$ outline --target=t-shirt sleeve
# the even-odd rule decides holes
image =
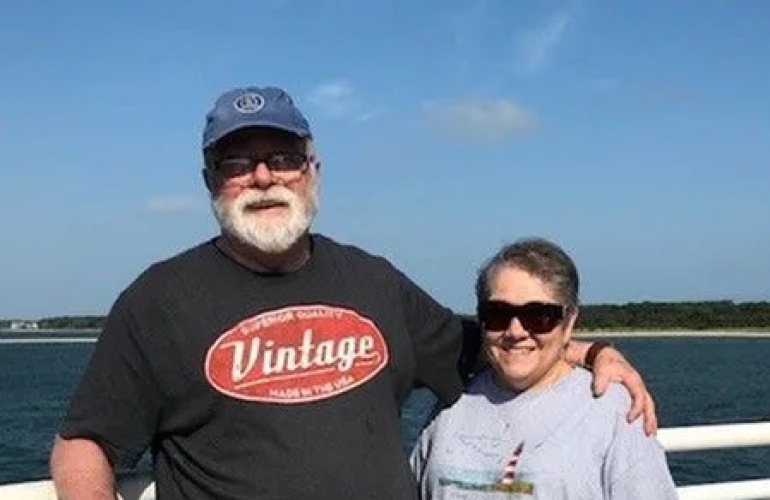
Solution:
[[[650,499],[678,499],[676,489],[668,467],[664,448],[656,438],[645,436],[641,420],[628,424],[623,415],[616,415],[615,432],[605,463],[604,478],[605,498],[612,499],[645,500]]]
[[[459,318],[450,310],[440,305],[418,286],[402,275],[402,286],[405,302],[407,326],[413,342],[416,362],[416,373],[418,382],[429,387],[443,403],[450,404],[457,400],[462,392],[463,386],[460,374],[461,355],[463,340],[463,330]]]
[[[125,296],[121,296],[110,311],[86,369],[71,399],[68,412],[59,430],[59,435],[64,438],[81,438],[90,439],[98,443],[113,466],[119,468],[132,468],[149,445],[158,419],[160,399],[145,352],[149,347],[139,338],[140,329],[124,303]]]

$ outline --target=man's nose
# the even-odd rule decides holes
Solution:
[[[252,173],[252,183],[259,187],[272,185],[273,181],[273,177],[272,173],[269,169],[264,161],[261,161],[256,164]]]

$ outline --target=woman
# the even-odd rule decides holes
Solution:
[[[482,330],[482,345],[491,367],[474,378],[459,401],[441,412],[422,433],[410,457],[423,499],[482,499],[505,498],[540,499],[677,499],[662,445],[653,437],[646,437],[640,422],[627,423],[625,416],[629,403],[627,392],[613,385],[604,397],[593,398],[589,371],[565,363],[562,353],[571,336],[578,313],[578,275],[574,263],[562,249],[545,239],[524,239],[503,248],[481,268],[476,285],[477,311]]]

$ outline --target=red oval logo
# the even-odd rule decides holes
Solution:
[[[329,398],[348,391],[370,380],[385,367],[388,361],[388,350],[382,335],[373,322],[348,309],[326,306],[298,306],[263,313],[243,321],[220,336],[208,351],[205,363],[205,371],[208,382],[219,392],[241,400],[290,404],[307,402]]]

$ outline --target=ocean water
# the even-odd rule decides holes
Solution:
[[[661,427],[715,423],[770,421],[770,339],[699,338],[625,338],[614,341],[641,371],[656,400]],[[34,344],[0,344],[0,484],[48,477],[47,458],[57,426],[65,411],[68,400],[94,346],[88,343]],[[770,447],[669,454],[669,462],[675,481],[680,485],[717,481],[765,478],[770,477]],[[409,448],[433,403],[431,395],[425,391],[416,391],[404,408],[402,421],[405,433],[404,449]]]

